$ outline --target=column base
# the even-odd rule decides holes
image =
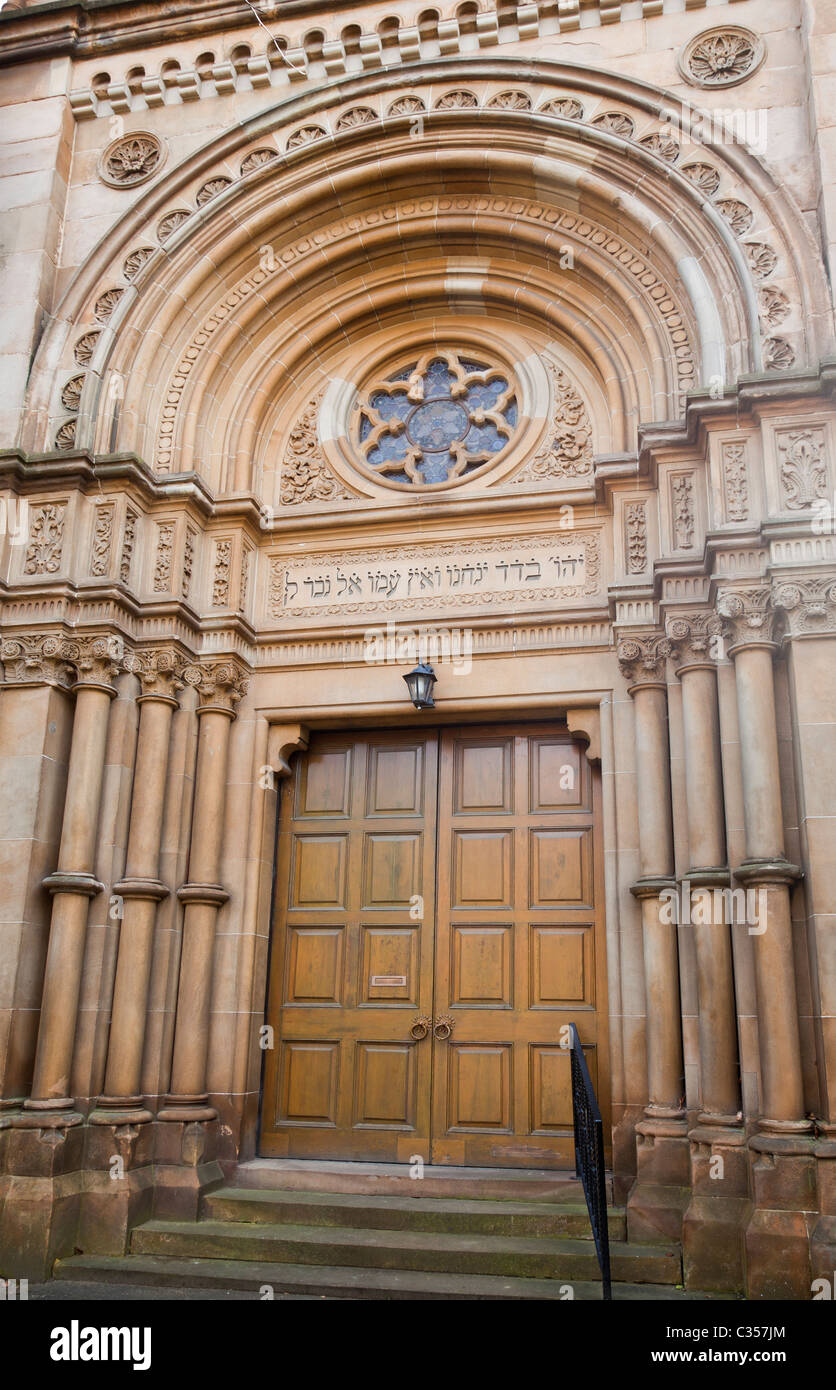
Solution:
[[[738,1116],[706,1115],[699,1116],[700,1123],[690,1132],[692,1196],[683,1220],[682,1243],[686,1287],[718,1292],[739,1293],[745,1289],[745,1230],[753,1211],[748,1189],[748,1158],[745,1135]]]
[[[158,1111],[157,1118],[162,1121],[191,1123],[195,1121],[205,1121],[217,1119],[217,1110],[208,1104],[209,1097],[207,1093],[200,1095],[176,1095],[170,1094],[166,1097],[165,1106]]]
[[[639,1243],[658,1244],[681,1240],[683,1217],[690,1199],[690,1159],[686,1120],[682,1112],[671,1107],[653,1106],[646,1109],[646,1118],[636,1126],[637,1177],[627,1202],[628,1239]]]
[[[71,1128],[82,1124],[84,1119],[82,1114],[74,1110],[72,1101],[63,1101],[59,1103],[61,1108],[56,1108],[51,1102],[34,1102],[26,1099],[23,1109],[10,1117],[10,1127],[24,1129],[52,1129]]]
[[[114,1126],[147,1124],[154,1119],[152,1112],[145,1107],[141,1096],[118,1097],[100,1096],[95,1109],[87,1116],[90,1124],[100,1126],[110,1125]]]
[[[816,1177],[815,1141],[802,1135],[761,1133],[749,1140],[754,1207],[745,1235],[748,1297],[753,1299],[806,1300],[811,1299],[811,1237],[819,1219]]]

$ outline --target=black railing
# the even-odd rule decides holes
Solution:
[[[602,1119],[589,1073],[577,1027],[571,1023],[571,1075],[576,1173],[583,1185],[599,1265],[601,1270],[604,1300],[612,1300],[608,1227],[607,1201]]]

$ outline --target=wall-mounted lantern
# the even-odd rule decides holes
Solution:
[[[407,685],[412,702],[417,709],[434,709],[433,688],[437,678],[431,665],[420,663],[409,673],[403,677]]]

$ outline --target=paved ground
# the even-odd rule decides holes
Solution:
[[[143,1301],[164,1302],[173,1300],[240,1301],[257,1301],[257,1296],[249,1291],[232,1290],[224,1291],[185,1287],[176,1289],[148,1286],[135,1287],[117,1283],[85,1282],[55,1280],[45,1284],[29,1285],[28,1296],[30,1301],[68,1301],[72,1302],[99,1301]],[[322,1296],[276,1293],[275,1301],[331,1301]]]

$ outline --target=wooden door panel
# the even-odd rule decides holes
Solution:
[[[414,833],[397,835],[374,833],[366,836],[364,849],[365,867],[364,905],[371,908],[386,907],[409,908],[411,898],[420,893],[421,881],[422,836]]]
[[[351,740],[335,734],[314,734],[308,754],[298,758],[282,790],[277,867],[276,915],[271,952],[270,1018],[277,1043],[265,1056],[261,1151],[278,1156],[406,1160],[415,1152],[429,1158],[432,1041],[413,1041],[409,1028],[418,1014],[432,1015],[435,884],[437,733],[429,731],[358,736]]]
[[[513,930],[510,925],[482,926],[455,924],[451,930],[450,1004],[475,1008],[513,1008]]]
[[[530,906],[547,908],[564,906],[593,908],[593,882],[591,844],[592,829],[531,829],[529,834],[530,880]]]
[[[582,749],[565,728],[542,726],[442,732],[440,749],[438,901],[435,1012],[452,1020],[452,1038],[435,1043],[432,1158],[436,1162],[564,1167],[574,1163],[568,1053],[561,1046],[568,1022],[576,1022],[594,1072],[606,1050],[605,999],[601,863],[596,858],[597,786]],[[474,766],[477,756],[488,757],[481,775]]]
[[[452,837],[453,869],[451,907],[511,908],[511,889],[513,874],[513,837],[509,831],[455,830]]]
[[[359,1003],[371,1006],[392,1003],[410,1004],[418,1011],[418,986],[420,982],[420,947],[421,927],[417,924],[407,927],[362,926],[361,933],[360,969],[357,997]]]
[[[285,973],[285,1003],[295,1005],[318,1004],[342,1004],[344,1000],[344,927],[309,927],[299,926],[289,928],[287,934],[287,961]]]
[[[291,906],[302,908],[333,908],[344,909],[346,905],[346,881],[348,861],[348,837],[344,835],[300,835],[295,839]]]

